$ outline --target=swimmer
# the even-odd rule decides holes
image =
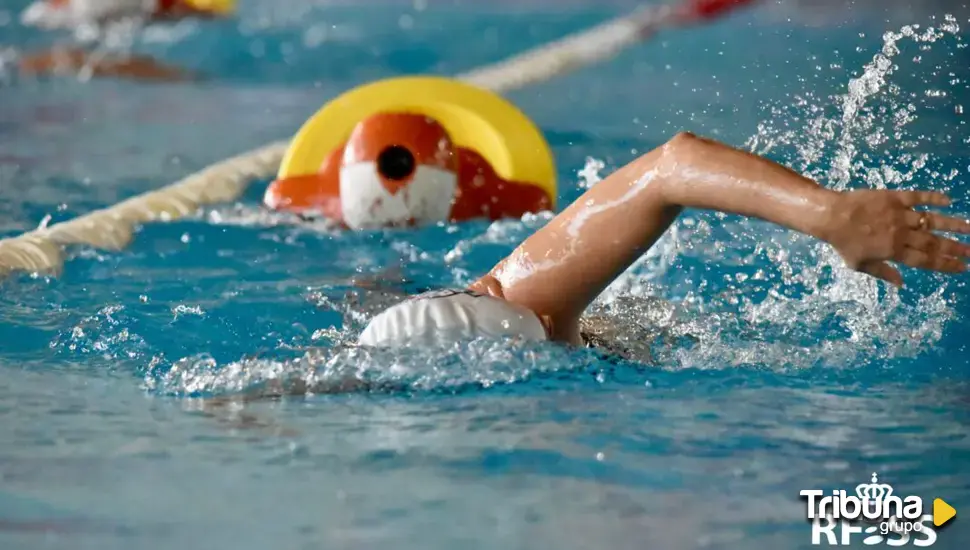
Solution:
[[[150,21],[164,21],[184,19],[188,17],[211,18],[224,15],[231,11],[234,2],[225,0],[38,0],[29,5],[20,16],[23,24],[50,30],[70,30],[86,24],[103,25],[126,19],[140,19]]]
[[[123,21],[136,22],[139,26],[148,23],[177,21],[192,18],[211,19],[229,16],[234,6],[234,0],[38,0],[23,11],[21,21],[26,25],[51,30],[75,30],[87,26],[111,26]],[[189,80],[196,77],[191,72],[175,67],[165,65],[149,57],[133,55],[116,57],[90,52],[78,47],[56,47],[51,50],[24,56],[19,60],[20,71],[25,75],[76,74],[86,70],[90,76],[128,78],[140,80],[171,81]]]
[[[660,147],[644,155],[600,181],[467,288],[433,290],[402,299],[390,276],[374,281],[354,281],[353,287],[375,291],[380,302],[398,301],[382,311],[368,303],[367,312],[378,311],[359,336],[350,353],[379,348],[428,348],[479,338],[506,338],[592,348],[606,355],[639,362],[649,361],[640,350],[630,350],[613,335],[621,331],[606,317],[588,316],[587,309],[605,288],[652,247],[685,208],[713,210],[761,219],[820,239],[834,247],[848,267],[901,287],[902,275],[892,263],[944,273],[964,273],[970,246],[936,232],[970,234],[970,221],[916,208],[949,206],[947,195],[929,191],[875,190],[833,191],[772,161],[690,133],[681,133]],[[408,390],[405,385],[394,381],[375,382],[352,375],[344,377],[316,376],[315,351],[293,366],[288,374],[236,395],[204,400],[203,408],[218,415],[230,410],[227,406],[255,400],[308,394],[391,393]],[[653,308],[658,305],[647,300],[640,307]]]
[[[476,281],[465,289],[431,291],[410,297],[373,317],[357,339],[360,346],[386,347],[447,345],[464,339],[510,337],[530,341],[555,341],[566,345],[605,348],[616,353],[605,331],[583,314],[600,293],[642,255],[661,237],[685,208],[705,209],[757,218],[812,236],[832,245],[850,268],[902,287],[902,275],[891,263],[945,273],[963,273],[970,246],[934,232],[970,234],[970,221],[917,209],[922,206],[944,207],[951,203],[945,194],[927,191],[867,190],[834,191],[769,160],[690,133],[681,133],[659,148],[636,159],[595,185]]]

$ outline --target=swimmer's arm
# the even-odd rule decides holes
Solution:
[[[788,168],[752,153],[733,148],[724,144],[688,133],[681,133],[662,148],[661,159],[654,169],[660,172],[660,200],[665,209],[697,208],[724,212],[762,219],[824,240],[828,216],[840,193],[828,189]]]
[[[760,218],[833,243],[854,268],[897,282],[882,260],[893,259],[915,266],[920,259],[899,257],[895,242],[887,249],[878,231],[897,231],[899,224],[917,214],[909,209],[917,204],[946,204],[946,197],[934,193],[862,191],[873,195],[847,198],[851,193],[834,192],[774,162],[686,132],[675,137],[664,146],[642,156],[598,183],[522,244],[472,287],[529,307],[544,319],[554,339],[578,344],[578,319],[591,302],[619,275],[658,240],[685,207],[702,208]],[[933,239],[938,252],[953,256],[970,255],[970,247],[926,234],[921,239]],[[968,223],[934,214],[933,228],[970,233]],[[957,270],[955,263],[930,254],[930,269]]]

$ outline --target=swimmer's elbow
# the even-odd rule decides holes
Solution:
[[[735,150],[715,140],[699,136],[683,130],[670,139],[662,148],[654,168],[659,176],[661,195],[667,207],[684,207],[695,206],[695,198],[707,185],[698,186],[697,173],[720,173],[744,171],[748,159]]]
[[[669,162],[678,163],[688,162],[695,157],[708,144],[707,140],[703,139],[688,131],[680,131],[666,143],[662,148],[663,150],[662,159]]]
[[[667,142],[667,146],[675,148],[681,148],[691,146],[700,140],[696,135],[688,131],[680,131]]]
[[[663,203],[664,209],[678,209],[683,206],[681,200],[682,188],[687,181],[684,176],[684,170],[697,163],[705,153],[707,141],[690,132],[681,131],[666,142],[659,150],[659,154],[655,155],[651,168],[655,175],[659,190],[658,197]]]

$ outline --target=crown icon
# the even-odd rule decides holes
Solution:
[[[878,502],[887,498],[892,494],[893,490],[891,485],[885,483],[879,484],[877,473],[873,472],[871,480],[871,484],[859,484],[856,488],[856,495],[861,499],[867,499],[871,502]]]

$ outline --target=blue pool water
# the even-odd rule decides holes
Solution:
[[[553,346],[515,348],[479,341],[448,351],[393,355],[339,350],[339,343],[354,336],[370,311],[351,294],[351,277],[406,277],[415,287],[468,283],[549,218],[435,227],[409,232],[335,233],[262,212],[257,206],[264,182],[255,182],[244,201],[207,210],[189,221],[144,227],[131,248],[118,254],[79,249],[58,279],[22,275],[0,283],[0,549],[426,548],[808,548],[812,543],[800,489],[852,489],[876,472],[902,496],[942,497],[959,511],[970,507],[970,388],[966,276],[948,278],[907,270],[907,288],[898,293],[846,271],[825,246],[761,223],[691,211],[600,304],[628,323],[663,327],[651,364],[610,361]],[[624,8],[622,1],[597,9],[536,4],[488,9],[450,3],[419,10],[410,3],[341,7],[289,0],[243,0],[239,21],[150,31],[135,47],[209,75],[205,83],[153,86],[120,82],[26,81],[8,73],[0,90],[0,235],[15,235],[156,188],[227,156],[290,134],[329,97],[372,78],[416,72],[457,73],[604,19]],[[962,107],[970,107],[970,61],[965,34],[940,13],[887,22],[877,18],[803,26],[777,10],[761,9],[703,28],[668,33],[603,65],[509,94],[546,132],[559,161],[561,201],[573,200],[598,177],[684,128],[769,154],[835,187],[926,187],[953,193],[956,212],[970,216],[970,133]],[[238,402],[270,382],[348,377],[387,383],[388,391]],[[56,39],[20,27],[10,18],[25,1],[0,7],[0,47],[26,52]],[[970,522],[961,517],[939,531],[935,548],[967,548]],[[651,318],[626,303],[627,297],[659,297],[673,303],[669,317]],[[916,36],[882,36],[917,23]],[[888,64],[873,61],[885,46]]]

